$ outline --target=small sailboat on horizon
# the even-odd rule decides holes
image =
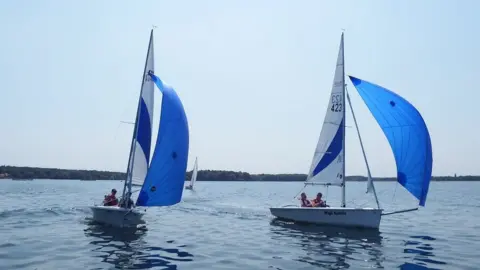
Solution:
[[[136,116],[127,169],[127,175],[119,205],[111,206],[91,206],[94,221],[118,227],[132,227],[144,223],[142,217],[146,209],[142,212],[140,207],[171,206],[181,201],[185,179],[189,145],[189,134],[187,118],[181,101],[173,88],[167,85],[158,77],[154,73],[153,29],[151,30],[149,43]],[[162,94],[160,121],[157,138],[153,154],[150,161],[150,152],[153,129],[154,97],[155,87],[159,89]],[[133,204],[132,195],[132,188],[136,184],[142,186],[133,209],[129,204]]]
[[[280,219],[301,222],[339,226],[372,228],[378,230],[382,215],[387,215],[418,210],[418,208],[409,209],[387,213],[383,213],[379,203],[355,116],[349,96],[346,90],[344,56],[344,34],[342,33],[333,84],[330,99],[320,135],[305,185],[314,185],[337,186],[341,188],[341,205],[337,207],[304,207],[294,206],[274,207],[270,208],[271,214]],[[427,127],[421,115],[415,107],[402,97],[385,88],[349,75],[350,79],[384,133],[391,147],[395,158],[397,169],[397,181],[418,200],[420,206],[425,206],[432,170],[432,149],[430,137]],[[378,208],[352,208],[346,206],[345,189],[345,132],[346,98],[353,117],[368,174],[367,192],[373,192]]]
[[[185,186],[185,189],[193,190],[193,187],[195,182],[197,178],[198,165],[197,158],[195,160],[194,166],[194,170],[193,168],[192,174],[189,185]]]

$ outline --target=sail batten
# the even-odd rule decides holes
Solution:
[[[420,206],[425,206],[427,196],[432,172],[432,164],[433,162],[431,141],[428,129],[423,118],[416,108],[401,96],[387,89],[372,83],[350,76],[352,82],[384,133],[391,147],[395,159],[397,170],[397,181],[414,196],[418,199]]]
[[[318,142],[315,150],[310,169],[306,182],[327,185],[341,186],[343,184],[344,158],[344,135],[345,130],[344,115],[345,106],[344,97],[344,80],[343,36],[342,34],[333,83],[329,103]]]
[[[173,88],[163,83],[153,72],[149,72],[150,77],[163,94],[161,108],[161,114],[158,134],[152,159],[147,174],[136,203],[139,206],[169,206],[180,202],[182,196],[188,158],[189,138],[189,134],[187,118],[181,101]]]

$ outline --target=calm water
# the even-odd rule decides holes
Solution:
[[[302,185],[297,183],[284,183],[196,182],[196,191],[184,191],[183,202],[173,207],[149,209],[145,218],[148,224],[145,230],[119,231],[92,224],[89,218],[91,214],[88,206],[101,199],[113,187],[121,189],[122,183],[107,181],[0,181],[0,269],[238,269],[361,269],[366,268],[403,269],[478,269],[480,217],[480,183],[432,183],[426,208],[420,211],[383,217],[380,232],[373,232],[314,226],[298,226],[273,220],[267,207],[289,204]],[[378,183],[377,188],[383,207],[389,211],[414,206],[413,199],[396,183]],[[365,194],[365,183],[348,183],[347,201],[351,206],[374,205],[370,194]],[[338,189],[330,187],[327,200],[331,206],[338,202]],[[308,196],[313,197],[317,189],[306,189]]]

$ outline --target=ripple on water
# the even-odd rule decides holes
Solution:
[[[383,220],[380,231],[347,229],[293,224],[272,219],[265,204],[265,198],[269,198],[268,205],[286,204],[278,198],[291,196],[292,183],[224,183],[220,184],[200,182],[196,192],[184,192],[184,202],[170,208],[154,208],[146,211],[147,228],[135,230],[120,230],[93,224],[88,217],[92,214],[88,207],[112,187],[122,189],[113,182],[29,181],[26,189],[24,184],[16,183],[11,186],[1,183],[0,214],[0,269],[240,269],[357,269],[370,268],[393,269],[476,269],[480,239],[475,232],[479,222],[472,213],[477,210],[480,194],[467,192],[476,188],[467,188],[462,191],[470,198],[461,211],[452,206],[441,208],[442,204],[448,204],[449,200],[441,201],[456,187],[446,185],[443,192],[438,182],[433,184],[435,191],[430,206],[416,213],[393,215]],[[356,192],[354,183],[348,192]],[[76,197],[71,193],[80,193],[84,195]]]

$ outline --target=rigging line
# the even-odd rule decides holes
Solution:
[[[398,182],[396,182],[396,183],[393,196],[392,199],[392,203],[396,202],[395,201],[396,193],[398,185]]]
[[[296,199],[299,194],[304,190],[307,185],[308,184],[304,184],[303,188],[292,198],[295,199]]]
[[[327,184],[326,191],[325,202],[326,204],[328,197],[329,187]]]

